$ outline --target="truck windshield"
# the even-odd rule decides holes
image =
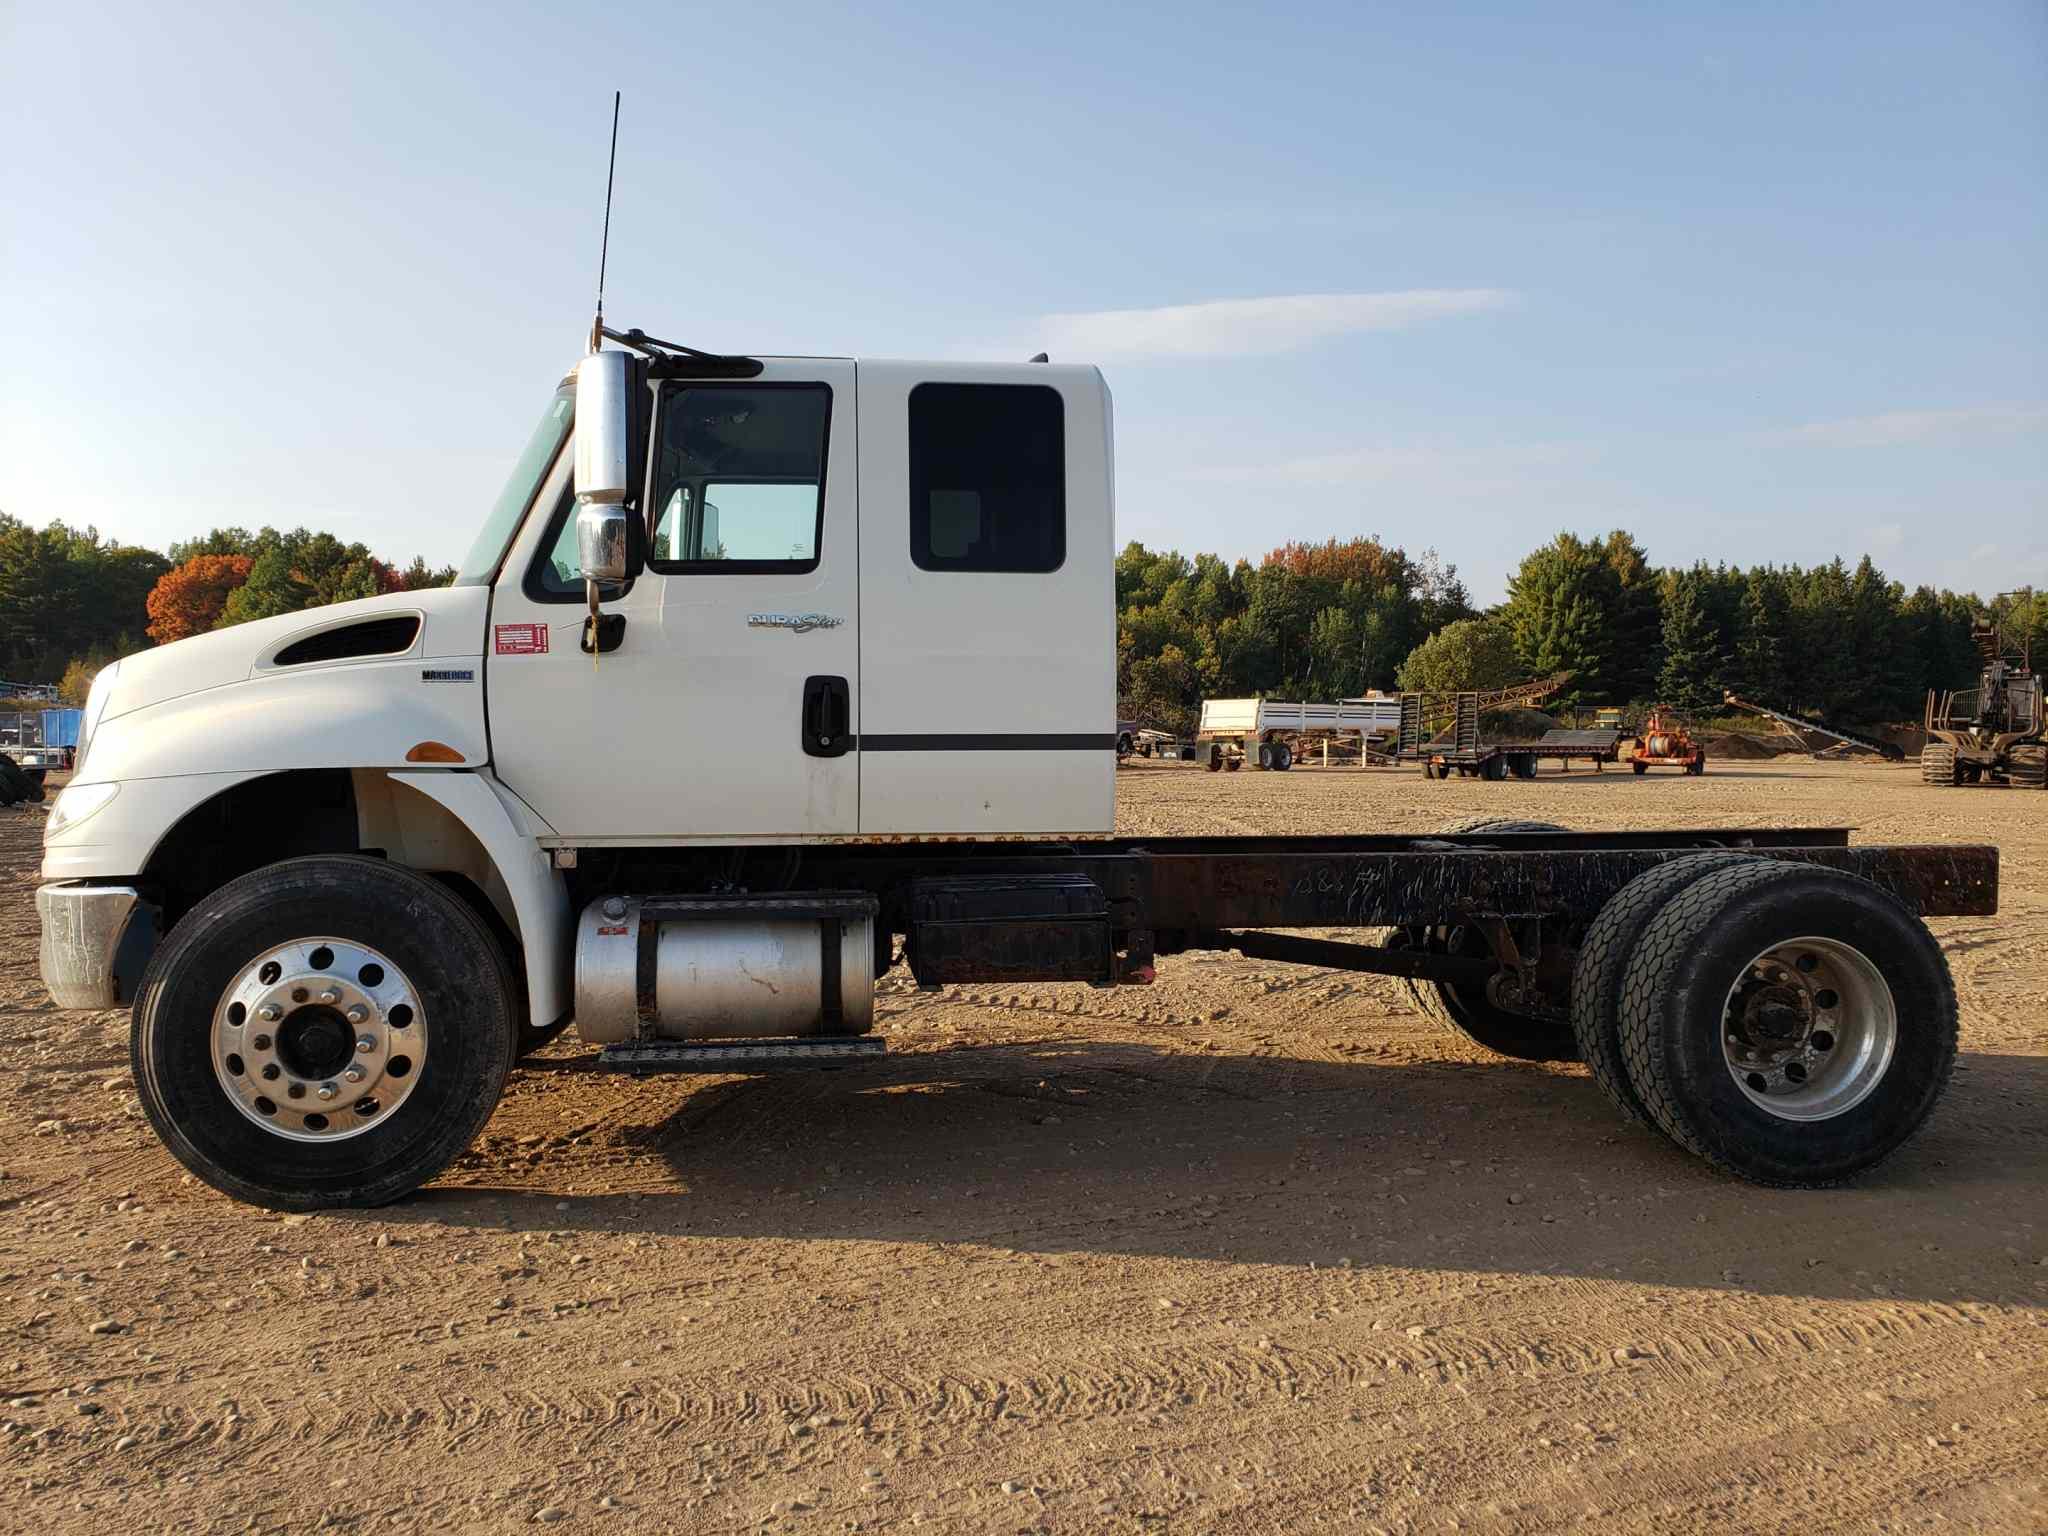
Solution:
[[[457,574],[454,585],[486,585],[491,581],[506,547],[569,434],[573,421],[574,387],[567,384],[556,392],[515,464],[486,521],[478,533]]]

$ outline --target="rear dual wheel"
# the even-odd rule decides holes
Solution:
[[[1888,1157],[1925,1122],[1953,1070],[1957,1045],[1956,1004],[1946,962],[1924,924],[1887,892],[1856,876],[1788,861],[1713,852],[1675,861],[1631,883],[1597,918],[1581,951],[1573,992],[1573,1028],[1602,1087],[1630,1117],[1648,1120],[1679,1144],[1728,1172],[1771,1185],[1824,1186],[1854,1176]]]
[[[350,855],[289,860],[255,871],[209,895],[179,922],[152,961],[139,990],[130,1036],[134,1075],[146,1115],[173,1155],[206,1183],[241,1200],[285,1210],[378,1205],[400,1197],[441,1172],[481,1131],[502,1091],[514,1050],[516,981],[503,950],[478,916],[434,881],[381,860]]]

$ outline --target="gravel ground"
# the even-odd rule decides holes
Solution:
[[[0,1526],[43,1532],[441,1529],[1111,1531],[2039,1530],[2048,1522],[2048,1133],[2048,799],[1922,787],[1913,769],[1773,760],[1690,778],[1585,773],[1498,785],[1356,770],[1224,774],[1142,763],[1119,775],[1121,829],[1131,833],[1415,830],[1488,809],[1588,826],[1860,824],[1862,840],[1998,842],[2005,853],[2002,915],[1937,923],[1962,999],[1964,1063],[1927,1133],[1864,1183],[1831,1192],[1760,1191],[1715,1176],[1653,1135],[1621,1127],[1582,1069],[1498,1062],[1443,1036],[1373,979],[1213,956],[1168,959],[1152,989],[962,988],[933,997],[882,984],[889,1062],[816,1077],[620,1081],[590,1071],[572,1040],[523,1068],[479,1146],[431,1190],[383,1211],[286,1218],[239,1207],[185,1178],[138,1118],[122,1015],[55,1012],[36,979],[32,892],[43,808],[0,810],[0,1446],[14,1495]]]

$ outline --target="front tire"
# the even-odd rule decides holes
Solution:
[[[440,1173],[478,1135],[501,1095],[514,1050],[516,982],[501,948],[479,917],[434,881],[403,867],[360,856],[320,856],[275,863],[225,885],[192,908],[157,952],[139,988],[130,1035],[134,1076],[146,1115],[173,1155],[204,1182],[240,1200],[284,1211],[379,1205],[397,1199]]]
[[[1957,1004],[1945,957],[1923,923],[1885,890],[1841,872],[1770,859],[1708,872],[1669,902],[1647,925],[1630,959],[1618,1010],[1619,1035],[1630,1083],[1657,1124],[1676,1142],[1725,1170],[1766,1185],[1819,1187],[1849,1179],[1881,1162],[1919,1129],[1940,1097],[1956,1062]]]

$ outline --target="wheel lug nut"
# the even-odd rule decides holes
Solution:
[[[355,1004],[346,1010],[345,1016],[350,1023],[358,1025],[362,1024],[368,1017],[367,1009],[362,1004]]]
[[[288,1085],[287,1092],[289,1097],[296,1100],[302,1098],[305,1092],[305,1084],[294,1081]]]
[[[331,987],[326,987],[318,995],[318,999],[322,1004],[331,1005],[338,1002],[340,998],[339,992]]]
[[[257,1034],[251,1043],[256,1050],[269,1050],[272,1044],[272,1038],[266,1034]]]
[[[375,1049],[376,1042],[373,1036],[367,1034],[357,1037],[356,1048],[358,1053],[369,1053]]]
[[[266,1081],[274,1081],[280,1076],[280,1070],[276,1063],[264,1065],[261,1074]]]
[[[348,1083],[359,1083],[365,1080],[367,1074],[360,1066],[350,1065],[343,1074]]]
[[[261,1005],[257,1011],[258,1017],[266,1022],[275,1022],[282,1017],[282,1008],[274,1002],[268,1002]]]
[[[337,1085],[331,1082],[327,1082],[320,1085],[316,1092],[317,1097],[323,1100],[331,1100],[337,1097],[339,1091]]]

